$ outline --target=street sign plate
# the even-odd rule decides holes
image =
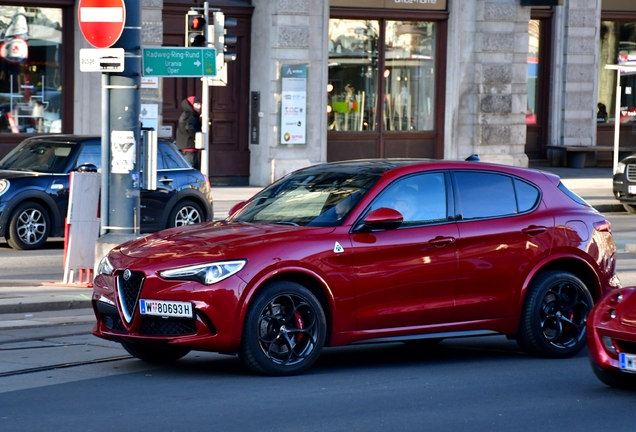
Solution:
[[[177,77],[215,77],[217,72],[216,65],[216,49],[212,47],[207,48],[199,47],[142,47],[142,57],[143,61],[142,72],[144,76]]]
[[[96,48],[107,48],[113,45],[120,37],[124,28],[126,12],[123,0],[79,0],[78,9],[78,21],[81,32],[89,43]]]
[[[85,72],[124,72],[124,59],[125,53],[123,48],[93,49],[87,48],[89,49],[80,49],[80,71]]]

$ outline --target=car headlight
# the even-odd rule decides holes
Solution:
[[[626,168],[626,164],[622,162],[618,162],[616,169],[616,173],[618,174],[622,174],[624,173]]]
[[[97,275],[103,274],[106,275],[112,275],[114,269],[112,265],[108,259],[108,256],[105,256],[100,262],[98,266],[97,273]]]
[[[248,260],[237,260],[230,261],[202,264],[161,271],[159,273],[160,276],[166,279],[189,280],[194,280],[206,285],[210,285],[223,280],[239,272],[246,264]]]
[[[9,180],[5,179],[0,179],[0,195],[1,195],[6,192],[9,188],[10,187],[10,183]]]

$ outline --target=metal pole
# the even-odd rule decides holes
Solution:
[[[614,146],[613,163],[613,173],[616,174],[617,170],[619,156],[620,124],[621,93],[622,89],[621,90],[620,75],[621,69],[619,68],[616,70],[617,74],[616,99],[615,106],[615,120],[614,118],[615,126]]]
[[[110,126],[111,166],[109,192],[109,222],[107,227],[116,232],[133,236],[137,231],[140,191],[139,165],[140,133],[141,39],[141,0],[125,0],[126,20],[122,36],[113,46],[125,49],[125,62],[124,71],[120,73],[111,73],[109,86],[110,96]]]
[[[108,87],[110,83],[109,80],[109,73],[102,73],[102,123],[101,146],[101,184],[100,207],[100,223],[101,221],[100,235],[105,235],[108,231],[105,227],[109,226],[109,200],[110,158],[110,114],[109,110],[110,102],[109,98],[110,92]]]
[[[201,78],[202,84],[201,111],[201,122],[204,146],[204,147],[200,155],[200,168],[202,173],[206,176],[208,176],[208,161],[209,139],[209,113],[210,109],[209,86],[207,77]],[[204,14],[206,23],[205,28],[206,43],[209,47],[210,44],[208,31],[209,17],[209,5],[207,1],[204,4]]]

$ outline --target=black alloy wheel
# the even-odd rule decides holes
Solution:
[[[570,357],[578,353],[586,345],[586,324],[588,315],[593,306],[593,299],[585,284],[578,278],[570,273],[561,271],[548,271],[538,276],[531,284],[527,293],[521,317],[520,329],[516,339],[522,348],[531,354],[555,358],[563,358]]]
[[[10,217],[7,241],[12,248],[19,250],[30,250],[42,248],[48,238],[50,229],[50,219],[47,211],[39,204],[31,201],[27,201],[18,205]]]
[[[248,311],[244,325],[242,341],[239,350],[239,355],[248,368],[262,374],[280,376],[298,374],[310,368],[320,354],[324,344],[326,335],[326,318],[321,304],[311,291],[294,282],[281,281],[272,283],[257,294]]]

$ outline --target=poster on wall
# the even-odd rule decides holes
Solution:
[[[307,95],[307,64],[283,64],[281,70],[282,83],[281,122],[281,144],[306,144],[306,117]]]

